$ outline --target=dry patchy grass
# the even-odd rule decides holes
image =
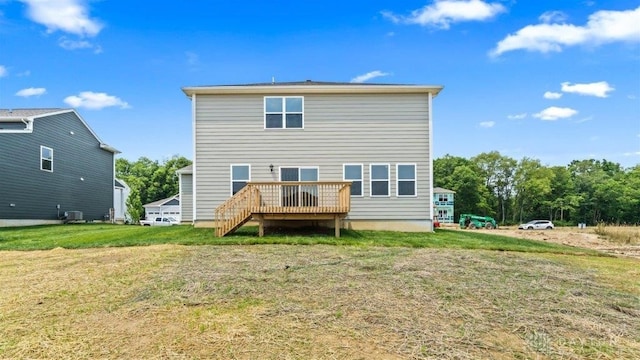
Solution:
[[[608,225],[601,223],[596,226],[594,232],[599,235],[604,237],[615,243],[622,244],[632,245],[636,245],[640,244],[640,226],[624,226]]]
[[[0,358],[153,358],[176,359],[207,358],[234,359],[427,359],[527,358],[547,359],[640,359],[640,290],[621,273],[616,278],[615,269],[640,265],[637,260],[594,257],[462,250],[323,246],[261,245],[257,246],[158,246],[127,248],[28,252],[0,252]]]

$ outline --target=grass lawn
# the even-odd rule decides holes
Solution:
[[[590,250],[545,242],[512,238],[493,234],[483,234],[439,229],[434,233],[410,233],[383,231],[363,231],[343,230],[339,239],[330,234],[282,235],[276,234],[258,238],[256,227],[245,227],[233,234],[222,238],[214,237],[212,229],[183,226],[159,227],[128,226],[105,224],[74,224],[72,225],[54,225],[14,228],[0,228],[0,250],[48,250],[60,247],[70,249],[105,247],[140,246],[156,244],[199,245],[244,245],[269,244],[311,245],[315,244],[365,246],[474,249],[529,252],[541,252],[571,254],[586,254],[595,255],[600,253]]]
[[[245,229],[241,233],[221,239],[213,238],[211,229],[195,229],[185,226],[157,228],[92,224],[11,229],[0,229],[0,249],[45,251],[0,251],[0,358],[120,359],[124,358],[219,359],[640,359],[640,261],[602,255],[594,251],[470,232],[438,231],[433,234],[345,231],[339,240],[328,235],[255,237],[256,229]]]

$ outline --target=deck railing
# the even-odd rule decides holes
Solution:
[[[350,182],[337,181],[333,182],[329,181],[311,182],[251,182],[217,208],[214,215],[216,231],[216,236],[223,236],[233,231],[251,219],[253,214],[309,214],[310,219],[312,214],[347,214],[350,210]]]

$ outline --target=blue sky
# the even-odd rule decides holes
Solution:
[[[0,0],[0,108],[74,107],[104,141],[124,152],[119,156],[132,160],[145,156],[158,161],[178,154],[192,159],[191,104],[179,88],[185,86],[304,80],[444,85],[444,90],[434,100],[434,157],[450,155],[469,157],[494,150],[516,159],[531,157],[547,165],[567,165],[571,160],[606,159],[629,167],[640,163],[640,0],[590,1],[413,0],[395,1],[218,1],[196,0],[180,3],[164,1],[147,2],[62,0]]]

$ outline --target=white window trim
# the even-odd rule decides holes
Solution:
[[[375,197],[386,198],[391,197],[390,187],[391,183],[391,178],[390,174],[391,170],[391,167],[389,163],[373,163],[369,165],[369,182],[370,184],[369,189],[369,193],[370,197]],[[383,181],[379,179],[373,179],[372,176],[372,167],[374,166],[387,166],[387,178],[386,180],[388,185],[387,190],[387,195],[374,195],[372,194],[373,188],[373,181]]]
[[[22,118],[4,117],[0,117],[0,123],[5,122],[21,122],[25,124],[25,128],[23,129],[1,129],[0,127],[0,133],[32,133],[33,131],[33,120],[31,119]]]
[[[300,175],[301,170],[306,169],[316,169],[317,175],[317,180],[315,181],[320,181],[320,175],[319,166],[304,166],[290,165],[287,165],[283,166],[279,166],[278,171],[278,177],[279,181],[282,181],[282,174],[281,169],[284,168],[297,168],[298,170],[298,177],[300,178],[301,173]],[[301,180],[299,180],[299,182],[304,182]]]
[[[396,164],[396,196],[405,198],[410,197],[416,197],[418,196],[417,187],[418,182],[417,181],[417,164],[415,163],[400,163]],[[399,183],[402,181],[413,181],[414,183],[414,194],[412,195],[400,195],[399,192]],[[414,178],[412,179],[399,179],[399,167],[404,165],[405,166],[413,166],[414,170]]]
[[[351,181],[354,179],[347,179],[345,178],[346,172],[346,166],[360,166],[361,172],[360,170],[360,174],[361,192],[360,190],[361,195],[351,195],[351,197],[364,197],[364,166],[363,164],[353,163],[345,163],[347,164],[343,164],[343,181]]]
[[[54,152],[52,148],[40,145],[40,170],[48,172],[53,172],[53,168]],[[51,170],[45,169],[43,168],[42,163],[43,165],[43,160],[50,160],[51,162]],[[51,159],[47,159],[43,157],[43,149],[47,149],[50,150],[51,154]]]
[[[305,105],[304,96],[264,96],[263,103],[263,126],[265,130],[303,130],[305,127]],[[302,116],[302,127],[298,128],[290,128],[286,127],[286,98],[298,98],[302,99],[302,112],[300,113]],[[282,127],[278,128],[268,128],[266,125],[267,118],[267,114],[275,114],[275,112],[266,112],[266,100],[269,98],[278,98],[282,99],[282,104],[283,108],[282,115]],[[293,112],[290,114],[297,114],[297,112]]]
[[[245,181],[248,182],[247,183],[251,181],[251,165],[249,164],[230,164],[230,166],[229,171],[230,169],[229,177],[230,181],[229,186],[230,186],[229,191],[230,196],[233,196],[233,182],[236,181],[243,181],[245,180],[234,180],[233,177],[233,167],[236,166],[247,166],[249,170],[249,179]]]

